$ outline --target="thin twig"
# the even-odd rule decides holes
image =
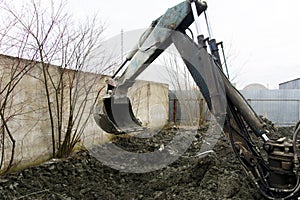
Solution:
[[[49,190],[47,189],[44,190],[31,193],[25,195],[14,199],[15,200],[17,200],[25,198],[33,195],[38,194],[45,192],[49,192]]]

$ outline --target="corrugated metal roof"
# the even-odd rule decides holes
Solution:
[[[286,90],[241,90],[241,92],[245,97],[245,98],[249,97],[253,98],[266,99],[274,99],[285,100],[300,99],[300,90],[298,89],[288,89]]]
[[[292,80],[282,83],[279,84],[279,89],[300,89],[300,78],[298,78],[293,80]]]

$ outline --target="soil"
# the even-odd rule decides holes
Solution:
[[[132,173],[124,172],[108,167],[90,155],[90,151],[83,151],[75,153],[70,158],[59,160],[52,160],[39,166],[33,167],[16,173],[10,174],[0,178],[0,199],[59,199],[63,200],[84,199],[124,199],[128,200],[145,199],[234,199],[263,199],[257,189],[246,175],[231,149],[228,141],[222,135],[211,152],[204,156],[200,156],[197,154],[203,143],[203,130],[197,132],[188,150],[173,163],[161,169],[144,173]],[[114,139],[114,144],[129,151],[138,152],[156,151],[172,139],[178,130],[172,130],[162,131],[150,139],[131,137],[118,137]]]

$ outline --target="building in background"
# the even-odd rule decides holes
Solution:
[[[254,83],[250,84],[244,87],[243,90],[267,90],[268,88],[261,84],[257,83]]]
[[[171,125],[182,126],[198,126],[202,125],[202,123],[210,120],[210,113],[208,108],[205,102],[204,98],[198,89],[193,89],[191,90],[170,90],[169,93],[169,122]]]
[[[279,84],[279,89],[300,89],[300,78],[299,78],[285,82]]]
[[[279,84],[279,90],[269,90],[261,84],[251,84],[247,86],[242,90],[240,91],[248,102],[258,115],[264,116],[270,120],[275,124],[279,126],[291,126],[296,124],[300,119],[300,78],[296,79]]]
[[[271,120],[276,126],[294,126],[300,119],[300,78],[294,80],[288,81],[280,84],[280,89],[270,90],[262,84],[255,83],[248,85],[240,91],[249,104],[257,114]],[[169,123],[178,125],[195,124],[199,118],[199,117],[204,119],[204,121],[209,121],[210,117],[208,109],[204,102],[204,100],[199,91],[190,90],[180,91],[174,90],[169,92]]]

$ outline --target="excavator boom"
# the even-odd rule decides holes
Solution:
[[[207,6],[205,2],[198,0],[187,0],[167,10],[166,13],[153,22],[149,28],[145,31],[139,39],[138,43],[127,57],[125,62],[120,67],[126,67],[124,72],[117,78],[118,74],[121,70],[112,76],[112,80],[108,81],[107,94],[99,102],[95,109],[94,117],[97,123],[104,131],[114,134],[121,134],[133,132],[142,132],[146,129],[138,119],[134,116],[131,105],[130,100],[127,96],[128,89],[132,86],[136,78],[163,52],[172,44],[176,47],[187,68],[202,94],[206,102],[209,109],[214,116],[216,120],[226,133],[234,152],[245,170],[263,195],[269,199],[291,199],[297,196],[300,190],[299,157],[299,142],[296,138],[300,132],[299,124],[296,128],[292,140],[284,139],[274,140],[270,140],[268,136],[269,128],[254,111],[244,98],[230,82],[224,73],[222,69],[220,56],[218,50],[218,44],[214,38],[205,38],[204,35],[197,35],[197,43],[185,33],[185,32],[194,21],[194,17],[206,12]],[[262,157],[261,148],[267,154],[267,158]],[[256,142],[259,141],[264,145],[260,148]]]
[[[194,20],[190,4],[187,0],[167,10],[165,14],[153,21],[151,25],[142,35],[138,43],[127,57],[125,63],[121,65],[124,66],[126,62],[130,61],[124,72],[119,78],[116,85],[111,86],[114,98],[109,95],[106,97],[100,100],[94,111],[94,117],[97,124],[104,130],[109,133],[120,134],[131,132],[142,131],[141,123],[139,121],[133,114],[130,101],[127,97],[128,90],[132,85],[139,74],[141,74],[172,42],[172,34],[185,31],[190,26]],[[196,3],[196,9],[199,15],[207,8],[206,2],[198,1]]]

